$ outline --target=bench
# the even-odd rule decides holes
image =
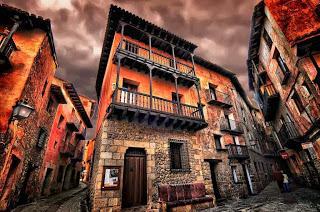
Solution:
[[[159,199],[163,209],[168,210],[175,207],[190,205],[196,205],[204,203],[206,203],[207,207],[213,207],[213,197],[205,195],[205,185],[202,183],[195,183],[193,184],[186,184],[164,185],[160,185],[158,189],[159,193]]]

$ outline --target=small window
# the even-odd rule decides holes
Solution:
[[[46,109],[48,113],[52,113],[52,112],[54,108],[53,109],[54,102],[52,98],[53,97],[50,97],[47,105]]]
[[[307,98],[311,96],[311,92],[309,88],[309,87],[305,81],[301,86],[301,93],[303,94],[304,98]]]
[[[234,183],[238,183],[238,178],[237,173],[236,166],[231,166],[232,174],[233,179]]]
[[[209,85],[209,91],[211,100],[217,100],[216,91],[216,90],[215,86],[211,85]]]
[[[170,151],[170,166],[171,170],[178,171],[188,171],[189,169],[189,161],[187,148],[187,144],[185,141],[177,140],[171,140],[169,141]]]
[[[58,174],[57,178],[57,182],[60,183],[62,182],[64,171],[64,166],[59,166]]]
[[[54,143],[54,147],[53,145],[54,149],[56,149],[57,145],[58,142],[56,140]]]
[[[58,126],[59,130],[60,129],[64,120],[64,116],[62,114],[59,119]]]
[[[42,96],[44,96],[48,83],[48,81],[46,80],[42,90]]]
[[[43,148],[47,138],[47,133],[45,129],[41,128],[40,128],[38,136],[37,147],[42,148]]]
[[[300,113],[302,113],[304,111],[304,107],[300,98],[300,97],[297,92],[293,92],[295,93],[292,95],[292,98],[294,102]]]
[[[222,149],[221,140],[222,136],[218,135],[214,135],[215,146],[217,150],[221,150]]]
[[[270,50],[272,48],[272,44],[273,44],[272,40],[267,31],[264,29],[263,33],[263,37],[266,42],[266,43]]]

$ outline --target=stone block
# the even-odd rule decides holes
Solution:
[[[111,159],[112,157],[112,153],[108,152],[101,152],[100,154],[100,158],[103,159]]]

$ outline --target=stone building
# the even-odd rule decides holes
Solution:
[[[1,4],[0,7],[0,116],[1,154],[0,165],[0,211],[24,201],[26,192],[36,194],[40,192],[40,186],[37,180],[46,145],[46,140],[47,136],[50,131],[53,119],[50,113],[46,110],[49,100],[51,84],[57,67],[57,63],[55,49],[51,29],[50,21],[29,13]],[[18,110],[22,105],[26,108],[33,108],[34,110],[28,118],[21,120],[17,114]]]
[[[319,161],[320,157],[320,131],[319,127],[320,113],[320,97],[319,99],[320,79],[319,67],[320,61],[319,49],[320,37],[320,4],[319,0],[284,1],[282,0],[265,0],[258,3],[255,8],[252,20],[252,27],[248,57],[248,70],[250,81],[250,86],[255,92],[255,96],[260,105],[265,119],[272,130],[272,135],[276,140],[280,153],[288,168],[284,166],[282,168],[299,181],[306,183],[314,187],[319,186],[320,178],[320,165]]]
[[[251,167],[245,132],[243,118],[238,109],[238,103],[244,106],[249,114],[256,110],[249,101],[235,74],[194,54],[197,46],[118,7],[111,5],[96,84],[96,89],[99,102],[93,171],[90,187],[91,203],[93,211],[112,209],[117,211],[126,208],[143,205],[151,209],[182,207],[185,211],[200,208],[212,207],[217,199],[243,197],[254,193],[251,177]]]
[[[82,155],[83,157],[87,128],[93,127],[90,120],[93,113],[94,101],[86,97],[78,95],[72,83],[56,78],[55,78],[51,86],[51,95],[50,100],[51,104],[46,108],[49,110],[56,110],[51,130],[48,135],[48,142],[45,152],[40,171],[39,179],[39,183],[41,186],[41,195],[48,195],[72,188],[78,186],[82,169]]]

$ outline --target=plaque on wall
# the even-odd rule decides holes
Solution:
[[[110,166],[105,166],[103,170],[103,176],[101,189],[104,190],[114,190],[119,189],[120,181],[120,167]]]

